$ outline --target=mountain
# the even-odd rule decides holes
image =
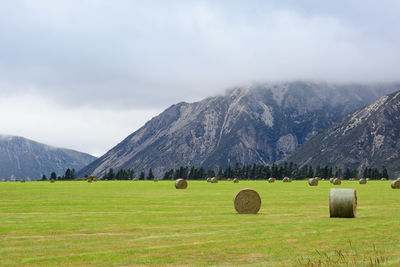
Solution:
[[[79,170],[97,158],[88,154],[68,149],[61,148],[57,148],[43,144],[21,137],[4,135],[0,135],[0,179],[12,180],[21,178],[34,180],[41,179],[43,173],[44,174],[49,177],[50,173],[54,171],[58,175],[63,175],[67,168]]]
[[[400,91],[385,96],[368,106],[347,116],[341,121],[317,136],[302,146],[286,159],[292,161],[301,165],[305,164],[320,165],[336,165],[343,169],[347,168],[358,169],[360,174],[365,167],[375,167],[380,168],[384,165],[388,170],[389,174],[394,178],[400,177]]]
[[[195,103],[179,103],[170,107],[147,123],[101,157],[80,171],[79,175],[91,174],[102,175],[107,168],[122,169],[132,169],[137,172],[151,168],[157,176],[161,176],[165,170],[182,166],[201,166],[208,168],[224,167],[237,162],[245,164],[261,163],[266,164],[274,162],[288,155],[301,145],[342,118],[346,114],[373,102],[381,96],[394,91],[400,86],[394,84],[384,85],[337,85],[322,83],[300,82],[289,82],[285,83],[277,83],[255,84],[251,86],[233,89],[222,96],[211,97]]]

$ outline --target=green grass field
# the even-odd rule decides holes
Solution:
[[[241,181],[237,184],[225,181],[213,184],[202,181],[189,181],[187,190],[175,190],[173,181],[103,181],[90,183],[76,182],[25,182],[0,182],[0,266],[94,266],[165,265],[194,265],[198,266],[219,265],[234,266],[241,265],[264,266],[319,266],[352,265],[366,266],[371,265],[400,266],[400,190],[390,189],[390,181],[370,181],[365,185],[359,185],[357,181],[345,181],[339,186],[334,186],[326,181],[321,181],[318,187],[310,187],[306,181],[295,181],[291,183],[276,182],[271,184],[265,181]],[[353,188],[357,190],[358,200],[357,219],[329,218],[329,191],[330,187],[341,188]],[[242,188],[252,188],[259,192],[262,199],[262,206],[258,215],[238,215],[233,206],[233,197]]]

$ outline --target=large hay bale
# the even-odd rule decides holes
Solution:
[[[356,215],[357,201],[356,190],[352,189],[333,189],[333,187],[330,191],[329,200],[329,205],[330,217],[352,218],[357,216]]]
[[[214,177],[210,179],[212,180],[209,182],[214,183],[218,183],[218,178]]]
[[[392,189],[400,189],[400,179],[396,179],[398,180],[394,180],[391,184]]]
[[[334,185],[340,185],[341,183],[341,179],[339,178],[335,178],[332,183]]]
[[[367,182],[368,181],[364,178],[362,178],[359,180],[359,184],[366,184]]]
[[[160,180],[158,178],[154,178],[153,180],[154,182],[158,182]]]
[[[381,178],[381,181],[387,181],[387,178]]]
[[[308,179],[308,184],[311,186],[317,186],[319,181],[318,180],[317,178],[312,178]]]
[[[272,177],[271,176],[268,180],[269,183],[274,183],[276,179]]]
[[[175,182],[175,188],[178,189],[186,189],[187,187],[187,181],[183,179],[177,179]]]
[[[135,177],[137,178],[133,178],[133,181],[139,181],[139,178]]]
[[[292,179],[288,177],[284,177],[282,181],[285,182],[292,182]]]
[[[21,179],[20,181],[21,183],[25,183],[25,179]]]
[[[233,180],[234,183],[238,183],[239,181],[240,180],[236,178],[234,179]]]
[[[329,179],[330,183],[333,183],[333,180],[336,178],[331,178]]]
[[[54,183],[56,181],[54,179],[50,179],[50,183]]]
[[[240,214],[256,214],[259,210],[261,206],[261,199],[259,195],[255,190],[248,188],[247,188],[238,192],[234,198],[234,207],[236,211]]]

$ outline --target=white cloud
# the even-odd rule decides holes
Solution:
[[[19,135],[36,141],[59,147],[71,148],[80,151],[89,153],[96,156],[100,156],[124,139],[128,135],[142,126],[147,121],[161,111],[153,109],[113,110],[105,108],[99,109],[83,106],[79,107],[69,108],[57,104],[37,95],[25,94],[0,99],[0,115],[1,134]]]
[[[345,1],[323,2],[314,0],[296,1],[195,1],[59,0],[16,0],[0,2],[0,87],[2,127],[4,133],[24,135],[47,143],[75,148],[98,154],[115,144],[159,111],[178,101],[193,101],[223,92],[226,88],[255,82],[279,80],[309,79],[334,82],[391,82],[400,78],[400,30],[398,18],[399,1]],[[19,95],[30,96],[24,100],[23,112],[34,111],[26,117],[17,108]],[[35,121],[58,126],[42,131],[35,126]],[[81,134],[63,127],[70,124],[80,126]],[[43,113],[36,103],[41,103]],[[8,114],[15,114],[13,120]]]

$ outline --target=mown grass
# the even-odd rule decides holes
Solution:
[[[172,181],[161,181],[157,183],[146,181],[57,182],[53,184],[49,182],[0,182],[0,266],[76,266],[187,265],[206,266],[210,265],[295,266],[400,266],[400,190],[390,189],[390,181],[370,181],[365,185],[359,185],[357,181],[344,181],[339,187],[323,181],[316,187],[309,187],[306,181],[295,181],[291,183],[276,182],[271,184],[265,181],[241,181],[237,184],[225,181],[213,184],[202,181],[189,181],[187,190],[176,190]],[[329,218],[328,196],[330,187],[355,188],[358,194],[358,217],[353,219]],[[233,197],[241,189],[250,187],[258,191],[262,199],[262,207],[258,215],[238,215],[233,208]]]

